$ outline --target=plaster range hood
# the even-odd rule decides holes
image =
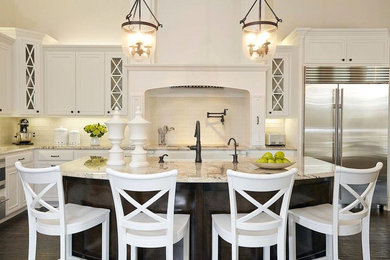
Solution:
[[[145,91],[172,87],[171,90],[174,91],[182,89],[195,90],[219,91],[224,89],[239,90],[244,90],[248,92],[250,96],[265,96],[266,91],[267,71],[270,67],[269,65],[258,64],[242,65],[180,65],[142,64],[138,65],[134,64],[127,64],[126,66],[130,80],[129,82],[130,104],[130,116],[134,116],[134,110],[136,106],[140,106],[144,112]]]

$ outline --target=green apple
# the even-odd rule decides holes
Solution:
[[[284,152],[280,151],[279,151],[275,153],[275,158],[279,159],[283,159],[285,155]]]
[[[290,163],[290,161],[286,158],[284,158],[283,161],[283,163]]]
[[[265,158],[261,158],[256,161],[258,163],[268,163],[268,159]]]
[[[275,162],[278,163],[284,163],[283,159],[276,159]]]
[[[275,160],[273,159],[268,159],[268,163],[275,163]]]
[[[262,158],[268,159],[272,159],[273,157],[272,153],[268,152],[264,153],[266,154],[263,154]]]

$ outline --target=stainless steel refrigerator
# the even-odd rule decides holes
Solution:
[[[383,162],[384,166],[379,176],[373,203],[387,205],[386,185],[387,175],[388,134],[389,68],[385,67],[305,67],[305,81],[304,154],[306,158],[311,157],[338,165],[355,168],[367,168],[372,167],[379,161]],[[352,200],[346,193],[341,199],[345,202]]]

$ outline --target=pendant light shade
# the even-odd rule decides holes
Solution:
[[[242,39],[243,45],[243,51],[248,58],[255,61],[260,62],[266,61],[272,58],[275,53],[276,49],[277,37],[278,23],[282,21],[274,12],[266,0],[263,0],[269,8],[274,15],[276,20],[275,22],[271,21],[261,20],[261,0],[257,0],[256,0],[251,7],[245,16],[240,22],[240,24],[243,24],[242,29],[243,35]],[[257,2],[259,1],[259,20],[250,22],[247,23],[245,22],[249,14]]]
[[[125,55],[132,59],[136,61],[143,61],[150,58],[153,54],[155,50],[156,42],[156,33],[159,27],[162,27],[162,24],[160,24],[145,1],[146,0],[135,0],[130,12],[126,17],[127,21],[122,24],[122,48]],[[154,20],[154,22],[146,21],[146,19],[141,16],[142,12],[141,7],[142,3],[146,6],[149,12]]]

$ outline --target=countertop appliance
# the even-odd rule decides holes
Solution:
[[[21,119],[19,123],[18,124],[20,127],[20,131],[16,133],[15,138],[15,144],[20,145],[30,145],[34,144],[30,141],[32,141],[32,137],[34,137],[35,133],[28,132],[29,121],[26,119]]]
[[[304,155],[346,167],[357,168],[366,168],[373,167],[380,160],[384,165],[377,182],[373,203],[383,205],[387,205],[387,199],[390,195],[386,195],[388,136],[388,107],[389,85],[389,67],[305,67],[305,73],[304,134]],[[356,199],[346,193],[342,193],[342,203],[348,203]],[[364,191],[363,187],[356,187],[359,194]],[[304,167],[310,167],[305,163]]]
[[[284,134],[272,133],[267,133],[265,137],[265,144],[269,146],[285,146],[286,144],[286,137]]]

